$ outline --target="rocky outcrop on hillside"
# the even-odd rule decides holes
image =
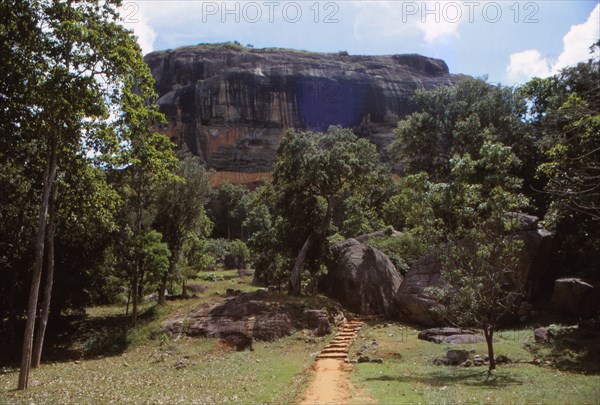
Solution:
[[[186,143],[192,152],[203,157],[208,166],[219,171],[257,173],[270,171],[281,139],[288,128],[321,131],[334,124],[352,128],[360,136],[365,136],[377,145],[383,155],[398,120],[414,110],[411,98],[417,89],[452,85],[465,76],[449,74],[446,62],[418,55],[356,56],[341,54],[328,54],[279,49],[254,49],[232,44],[204,44],[150,53],[145,58],[155,79],[160,110],[166,115],[167,124],[160,129],[178,144]]]

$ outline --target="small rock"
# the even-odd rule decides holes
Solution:
[[[360,356],[357,361],[359,363],[363,363],[370,362],[370,360],[369,356]]]
[[[178,370],[182,368],[186,367],[186,364],[181,360],[178,361],[174,363],[174,368]]]
[[[499,364],[506,363],[510,363],[512,362],[508,357],[504,355],[499,355],[501,356],[496,357],[496,363]]]
[[[126,361],[125,363],[124,361],[123,366],[128,367],[129,367],[129,365]]]
[[[75,359],[74,364],[81,364],[81,361],[80,360],[76,360]],[[129,365],[126,363],[124,363],[124,365]]]
[[[260,363],[260,359],[256,359],[256,362],[259,363]]]
[[[467,359],[467,360],[458,365],[460,366],[463,367],[469,367],[473,364],[472,363],[471,361]]]
[[[483,359],[481,357],[475,356],[477,357],[473,359],[473,365],[476,366],[482,366],[484,363]]]
[[[459,365],[464,362],[469,358],[469,352],[465,350],[449,350],[446,355],[446,357],[448,360],[449,364],[454,365]]]
[[[372,363],[382,364],[383,363],[383,359],[379,358],[374,358],[369,361]]]
[[[539,343],[546,342],[550,339],[551,335],[549,329],[544,327],[541,327],[534,330],[534,337],[535,341]]]
[[[449,363],[448,359],[444,357],[445,358],[436,358],[433,360],[433,364],[437,366],[446,365],[446,366],[450,364]]]

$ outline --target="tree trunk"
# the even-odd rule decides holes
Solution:
[[[158,294],[158,304],[163,305],[165,302],[165,293],[167,286],[169,275],[174,273],[175,265],[176,264],[173,258],[174,254],[174,251],[169,262],[169,267],[168,271],[164,274],[161,280],[160,287]]]
[[[297,256],[292,272],[290,280],[290,287],[289,294],[297,295],[301,295],[301,278],[302,268],[308,252],[312,244],[317,232],[323,234],[329,227],[332,215],[332,209],[333,205],[331,199],[327,198],[327,210],[325,218],[318,230],[311,233],[304,243]]]
[[[301,295],[301,276],[302,268],[308,252],[312,244],[313,234],[311,234],[306,240],[303,245],[297,256],[297,258],[293,268],[292,273],[290,280],[290,295]]]
[[[135,274],[133,280],[133,284],[131,289],[132,291],[132,325],[134,328],[137,324],[138,308],[138,293],[139,283],[138,270],[136,265],[136,267]]]
[[[131,301],[131,284],[129,290],[128,288],[128,293],[126,305],[125,321],[124,326],[125,332],[127,332],[128,328],[128,323],[129,309]]]
[[[488,349],[489,363],[489,367],[488,374],[489,374],[496,368],[496,364],[494,355],[493,342],[493,338],[494,328],[490,326],[486,326],[485,328],[484,326],[484,334],[486,341]]]
[[[50,195],[56,175],[57,167],[57,142],[54,136],[51,136],[50,145],[44,178],[42,196],[39,213],[35,252],[32,278],[29,295],[27,317],[24,333],[22,354],[18,385],[18,389],[22,390],[27,388],[31,362],[35,324],[38,301],[39,289],[41,281],[47,218]]]
[[[31,367],[36,369],[40,364],[45,334],[49,316],[54,273],[54,241],[56,221],[56,184],[52,192],[52,196],[49,207],[49,221],[46,238],[47,247],[46,264],[47,268],[44,292],[44,297],[41,315],[38,322],[38,330],[35,341]]]

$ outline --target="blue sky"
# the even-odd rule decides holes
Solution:
[[[522,83],[534,76],[547,76],[589,57],[589,46],[600,37],[600,6],[598,0],[544,1],[347,1],[286,0],[226,1],[124,0],[122,14],[136,34],[144,51],[160,50],[206,42],[237,41],[257,47],[282,47],[324,52],[347,51],[351,54],[388,54],[417,53],[446,60],[452,73],[463,73],[475,76],[487,75],[490,81],[508,84]]]

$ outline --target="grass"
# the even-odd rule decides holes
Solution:
[[[324,338],[305,341],[305,336],[300,332],[275,342],[254,342],[254,351],[233,352],[222,346],[217,339],[173,339],[161,331],[160,324],[168,314],[179,311],[188,312],[202,302],[209,301],[225,294],[227,288],[249,291],[258,288],[251,285],[251,278],[239,279],[236,271],[213,271],[215,281],[202,279],[190,280],[207,286],[209,290],[198,298],[170,301],[164,306],[147,303],[142,304],[139,326],[125,333],[122,326],[124,311],[123,306],[107,306],[88,308],[85,316],[69,318],[56,338],[57,346],[40,368],[32,371],[28,391],[15,391],[19,371],[15,364],[0,371],[0,403],[98,403],[113,402],[136,403],[142,402],[167,403],[294,403],[304,385],[308,369],[316,355],[326,343]]]
[[[353,371],[352,378],[354,384],[370,390],[373,396],[382,404],[419,403],[524,404],[536,403],[551,404],[600,404],[600,376],[562,370],[546,365],[540,366],[524,363],[500,365],[491,378],[487,379],[487,367],[450,367],[433,365],[432,360],[437,357],[443,357],[448,349],[474,349],[481,355],[488,353],[485,344],[461,345],[443,345],[417,340],[417,329],[397,324],[382,328],[374,324],[364,327],[350,353],[355,351],[364,343],[371,344],[374,339],[379,345],[366,351],[367,356],[383,358],[384,364],[364,363],[358,364]],[[528,330],[509,330],[497,333],[495,349],[497,355],[506,355],[512,360],[530,361],[535,357],[526,348],[525,344],[533,344],[532,331]]]
[[[124,311],[122,305],[87,308],[85,316],[73,315],[51,333],[54,349],[45,353],[42,366],[32,372],[28,391],[15,391],[18,375],[17,363],[0,370],[0,403],[104,403],[108,402],[284,404],[296,403],[304,389],[314,357],[331,337],[308,339],[302,331],[275,342],[254,342],[254,351],[234,352],[228,350],[215,339],[173,339],[161,331],[160,324],[170,314],[177,312],[187,313],[201,303],[223,297],[227,288],[252,291],[251,278],[239,279],[236,271],[216,270],[188,282],[206,285],[209,290],[195,299],[168,301],[165,306],[143,303],[138,327],[125,332],[122,327]],[[497,332],[495,347],[497,355],[506,355],[514,361],[528,361],[535,358],[552,362],[552,365],[537,366],[523,363],[500,365],[489,380],[486,367],[469,368],[434,366],[431,360],[445,355],[446,350],[464,348],[486,354],[485,344],[465,345],[440,345],[417,340],[417,329],[397,323],[387,324],[372,320],[362,330],[350,352],[353,356],[361,345],[368,344],[367,356],[383,358],[384,364],[358,363],[351,373],[352,384],[361,392],[373,397],[381,404],[421,403],[520,404],[600,404],[600,343],[597,338],[576,335],[570,328],[559,326],[561,338],[550,344],[534,344],[530,327]],[[336,304],[322,296],[298,297],[269,293],[269,299],[287,304],[301,312],[306,305],[314,308],[330,308]]]
[[[33,371],[29,389],[25,391],[14,391],[19,373],[15,370],[0,376],[0,402],[70,403],[77,402],[117,402],[136,403],[149,401],[156,403],[286,403],[294,400],[305,379],[305,370],[312,359],[311,354],[318,352],[322,343],[307,344],[293,335],[276,342],[266,343],[255,343],[253,352],[230,352],[219,346],[218,340],[200,339],[160,340],[140,345],[117,356],[104,357],[77,362],[68,362],[45,364],[38,370]]]

